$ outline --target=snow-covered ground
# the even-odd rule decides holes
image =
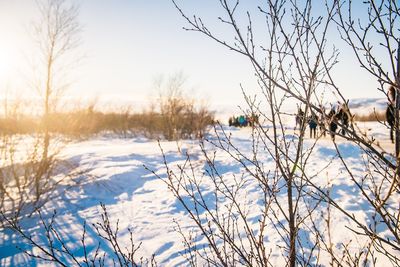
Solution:
[[[114,223],[118,220],[122,242],[126,244],[129,240],[128,228],[132,229],[135,243],[143,243],[137,255],[147,257],[155,253],[157,262],[162,266],[185,266],[185,261],[182,256],[184,249],[180,235],[175,230],[175,220],[185,229],[189,229],[193,225],[183,207],[173,196],[163,181],[157,178],[142,165],[154,171],[162,178],[166,177],[163,159],[157,142],[139,138],[122,139],[109,137],[99,137],[88,140],[71,143],[61,152],[64,158],[76,163],[89,174],[79,178],[78,184],[70,187],[61,185],[52,200],[45,206],[45,216],[51,214],[53,210],[57,210],[56,225],[68,244],[79,244],[82,232],[82,226],[85,220],[88,226],[88,239],[97,237],[90,225],[100,220],[99,215],[101,211],[99,204],[104,203]],[[334,160],[318,177],[318,182],[324,184],[329,180],[332,185],[332,196],[340,202],[344,208],[359,217],[367,220],[365,207],[368,206],[357,192],[356,186],[352,183],[339,160]],[[31,259],[15,247],[29,249],[28,244],[7,230],[0,233],[0,266],[41,266],[45,263]],[[187,153],[191,154],[198,167],[204,165],[201,155],[201,151],[196,141],[164,142],[160,144],[164,151],[167,161],[173,165],[185,163]],[[321,171],[337,154],[329,136],[319,140],[309,161],[311,173]],[[356,175],[361,177],[364,173],[362,152],[354,145],[338,138],[338,146]],[[245,183],[246,201],[250,207],[249,218],[254,227],[258,225],[258,214],[263,204],[260,200],[261,193],[257,181]],[[335,244],[344,243],[357,237],[345,227],[350,223],[339,211],[332,211],[332,224],[333,240]],[[242,167],[234,160],[225,154],[219,152],[215,160],[221,174],[229,177],[243,172]],[[251,154],[251,132],[249,128],[233,129],[225,128],[232,133],[232,140],[244,154]],[[382,146],[390,151],[394,148],[388,139],[388,130],[376,123],[362,123],[360,127],[377,138]],[[39,240],[44,238],[40,233],[37,215],[24,221],[23,225],[31,233],[36,235]],[[279,267],[281,263],[280,251],[272,241],[270,245],[273,250],[272,259]],[[271,158],[264,156],[264,167],[273,169],[275,163]],[[271,234],[268,238],[269,242],[279,238],[271,227]],[[73,245],[76,255],[82,255],[81,248]],[[313,140],[307,138],[305,147],[312,145]],[[210,188],[204,187],[204,194],[211,192]],[[93,249],[97,243],[93,240],[89,247]],[[204,244],[204,239],[198,238],[199,244]],[[361,238],[357,241],[363,243]],[[209,144],[208,149],[213,149]]]

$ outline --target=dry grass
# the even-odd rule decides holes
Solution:
[[[21,117],[7,118],[0,118],[0,134],[10,135],[15,134],[26,134],[34,132],[37,132],[38,128],[38,124],[36,120],[33,118],[26,116],[19,116]]]
[[[386,121],[386,115],[385,111],[374,111],[364,115],[356,114],[354,116],[354,120],[357,121],[363,122],[382,121]]]
[[[50,132],[54,133],[67,135],[73,137],[90,137],[88,136],[104,133],[111,133],[126,137],[127,136],[140,134],[150,138],[164,138],[170,140],[183,139],[190,139],[202,137],[206,129],[209,125],[213,124],[214,118],[212,113],[205,109],[184,108],[178,113],[172,115],[153,111],[146,111],[139,113],[131,113],[127,111],[119,112],[109,112],[105,113],[97,111],[92,108],[85,108],[67,112],[61,112],[49,114],[47,118]],[[23,116],[21,115],[13,117],[0,119],[0,134],[6,135],[21,134],[31,134],[41,132],[44,126],[44,119],[35,117]]]

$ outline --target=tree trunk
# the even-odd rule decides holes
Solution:
[[[51,83],[52,70],[53,58],[52,54],[53,52],[53,47],[50,51],[50,56],[48,57],[47,68],[47,72],[45,94],[44,106],[43,123],[44,133],[43,142],[43,146],[42,157],[36,172],[35,182],[36,196],[36,201],[39,200],[42,193],[40,184],[42,179],[44,178],[44,174],[48,171],[49,166],[48,157],[50,142],[49,122],[50,108]]]
[[[397,60],[397,71],[396,75],[395,98],[395,151],[397,167],[396,172],[396,176],[395,176],[400,187],[400,159],[399,155],[400,151],[400,113],[400,95],[399,91],[400,79],[400,40],[398,41]]]
[[[290,241],[289,252],[289,265],[287,266],[294,267],[295,267],[296,261],[296,237],[297,233],[296,233],[294,208],[293,207],[293,176],[292,176],[288,178],[287,185],[288,194],[287,195],[288,199],[289,219],[289,237]]]

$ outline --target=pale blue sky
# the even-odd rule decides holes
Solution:
[[[169,0],[80,0],[80,20],[83,26],[81,51],[86,54],[85,58],[76,70],[77,75],[68,92],[70,97],[95,97],[112,102],[138,102],[145,101],[157,92],[153,89],[154,79],[161,74],[166,76],[182,71],[187,77],[188,91],[198,97],[209,99],[210,104],[215,107],[229,103],[234,106],[243,104],[240,83],[250,93],[258,92],[257,85],[252,72],[250,64],[247,59],[224,48],[200,34],[182,30],[185,22]],[[0,31],[2,35],[0,46],[0,70],[0,92],[21,90],[26,87],[22,73],[28,72],[24,66],[26,59],[32,51],[28,34],[29,22],[35,19],[35,0],[0,0]],[[337,69],[339,83],[348,98],[363,97],[383,97],[374,89],[377,85],[361,71],[353,60],[353,55],[347,51],[342,51],[341,62]],[[212,26],[219,14],[217,1],[203,0],[186,4],[187,11],[201,14]],[[223,26],[219,25],[214,28],[224,34],[230,33]],[[252,0],[245,4],[258,1]]]

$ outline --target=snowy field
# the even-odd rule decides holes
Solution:
[[[94,239],[96,235],[90,225],[100,220],[100,203],[104,203],[113,221],[119,220],[121,240],[127,244],[129,237],[128,228],[132,229],[135,243],[143,242],[137,255],[148,258],[155,253],[157,263],[162,266],[183,266],[187,265],[182,255],[184,251],[181,237],[175,230],[176,225],[174,221],[179,222],[182,228],[189,230],[193,225],[183,207],[173,196],[163,181],[157,178],[143,166],[155,171],[160,177],[165,179],[166,175],[162,156],[157,142],[141,138],[123,139],[108,137],[100,137],[68,144],[61,153],[64,158],[77,164],[89,174],[79,178],[76,185],[70,187],[66,185],[60,187],[51,201],[45,207],[43,216],[49,216],[57,209],[56,225],[68,244],[79,244],[82,232],[82,226],[85,220],[88,226],[87,236]],[[332,196],[340,202],[345,209],[358,216],[367,220],[364,200],[359,197],[355,185],[351,182],[339,160],[333,160],[336,156],[336,150],[329,137],[323,137],[318,141],[310,159],[309,172],[317,172],[324,168],[328,163],[332,162],[318,177],[318,183],[325,184],[329,181],[332,185]],[[8,230],[0,233],[0,266],[44,266],[44,262],[31,259],[15,247],[30,249],[26,243]],[[190,154],[199,170],[205,168],[200,149],[196,141],[164,142],[160,144],[170,165],[182,164],[186,158],[186,153]],[[242,200],[250,206],[248,219],[256,228],[261,204],[261,193],[255,181],[244,184],[246,194]],[[362,152],[355,146],[339,138],[338,147],[357,176],[363,176],[364,169]],[[345,227],[350,223],[341,213],[332,210],[333,243],[337,244],[352,239],[362,243],[363,239],[359,239]],[[224,153],[217,153],[215,160],[220,172],[227,177],[240,174],[244,171],[239,164]],[[225,128],[232,133],[232,140],[244,154],[251,154],[251,132],[249,128],[233,129]],[[361,123],[360,127],[380,140],[380,144],[390,151],[394,148],[388,139],[388,130],[383,126],[376,123]],[[280,256],[281,252],[273,242],[278,237],[272,228],[268,238],[270,245],[273,249],[272,260],[278,267],[282,264]],[[24,221],[23,225],[40,240],[38,217],[34,215]],[[275,165],[273,160],[266,156],[263,158],[266,169]],[[305,147],[310,146],[314,140],[306,139]],[[204,194],[212,193],[210,188],[204,187]],[[201,237],[197,239],[198,244],[204,244],[205,240]],[[82,255],[81,249],[77,246],[74,253]],[[94,248],[96,243],[93,239],[90,248]],[[209,144],[205,146],[212,151],[213,147]],[[216,138],[211,133],[209,138]]]

